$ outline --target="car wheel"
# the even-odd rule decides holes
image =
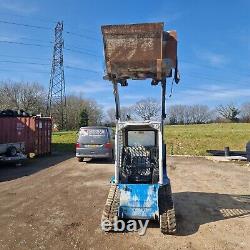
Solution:
[[[78,162],[83,162],[83,158],[81,157],[79,157],[77,158]]]
[[[10,157],[13,157],[17,155],[17,151],[16,147],[12,146],[8,148],[6,152],[6,155]]]

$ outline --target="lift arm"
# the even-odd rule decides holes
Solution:
[[[166,103],[166,79],[164,79],[161,81],[162,91],[162,97],[161,101],[162,101],[161,105],[162,113],[161,115],[162,123],[166,117],[166,107],[165,109]]]
[[[113,92],[115,99],[116,115],[116,119],[117,121],[120,120],[120,103],[119,94],[118,83],[114,81],[112,81],[113,83]]]
[[[115,81],[112,81],[113,85],[113,92],[115,100],[115,104],[116,110],[115,109],[116,116],[116,120],[120,120],[121,116],[120,111],[120,103],[119,92],[118,85],[119,83]],[[161,98],[161,117],[162,123],[166,117],[166,107],[165,109],[166,103],[166,79],[163,79],[161,82],[162,91]]]

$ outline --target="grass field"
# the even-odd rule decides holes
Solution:
[[[231,150],[237,150],[241,151],[245,150],[246,143],[250,140],[250,124],[238,123],[223,123],[219,124],[212,124],[190,125],[169,125],[165,127],[165,131],[164,138],[167,144],[167,148],[168,154],[189,155],[208,155],[207,150],[223,150],[225,146],[229,146]],[[76,139],[76,131],[69,131],[65,132],[57,132],[53,133],[52,140],[53,146],[53,150],[60,151],[73,151]]]
[[[165,132],[164,137],[167,144],[169,154],[194,155],[208,155],[207,150],[224,150],[224,146],[229,146],[231,150],[241,151],[245,151],[247,141],[250,141],[250,124],[244,123],[223,123],[219,124],[210,124],[188,125],[165,126]]]
[[[68,131],[64,132],[53,132],[52,135],[52,150],[55,151],[67,152],[76,150],[75,149],[75,145],[77,137],[77,132],[75,131]]]

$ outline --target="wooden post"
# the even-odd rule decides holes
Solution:
[[[226,157],[230,156],[230,148],[228,147],[226,147],[224,148],[225,156]]]
[[[247,159],[250,163],[250,141],[249,141],[246,146],[246,151]]]

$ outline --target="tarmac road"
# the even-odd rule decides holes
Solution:
[[[250,243],[250,171],[249,167],[231,163],[217,163],[201,158],[193,158],[177,157],[169,159],[169,174],[171,178],[176,208],[178,228],[178,236],[161,235],[158,223],[151,223],[144,236],[139,236],[137,232],[131,233],[113,233],[105,234],[100,229],[100,219],[109,188],[109,180],[113,172],[113,165],[105,161],[92,161],[88,163],[80,163],[71,155],[58,155],[29,161],[25,166],[18,167],[8,166],[0,166],[0,249],[228,249],[249,249]]]

